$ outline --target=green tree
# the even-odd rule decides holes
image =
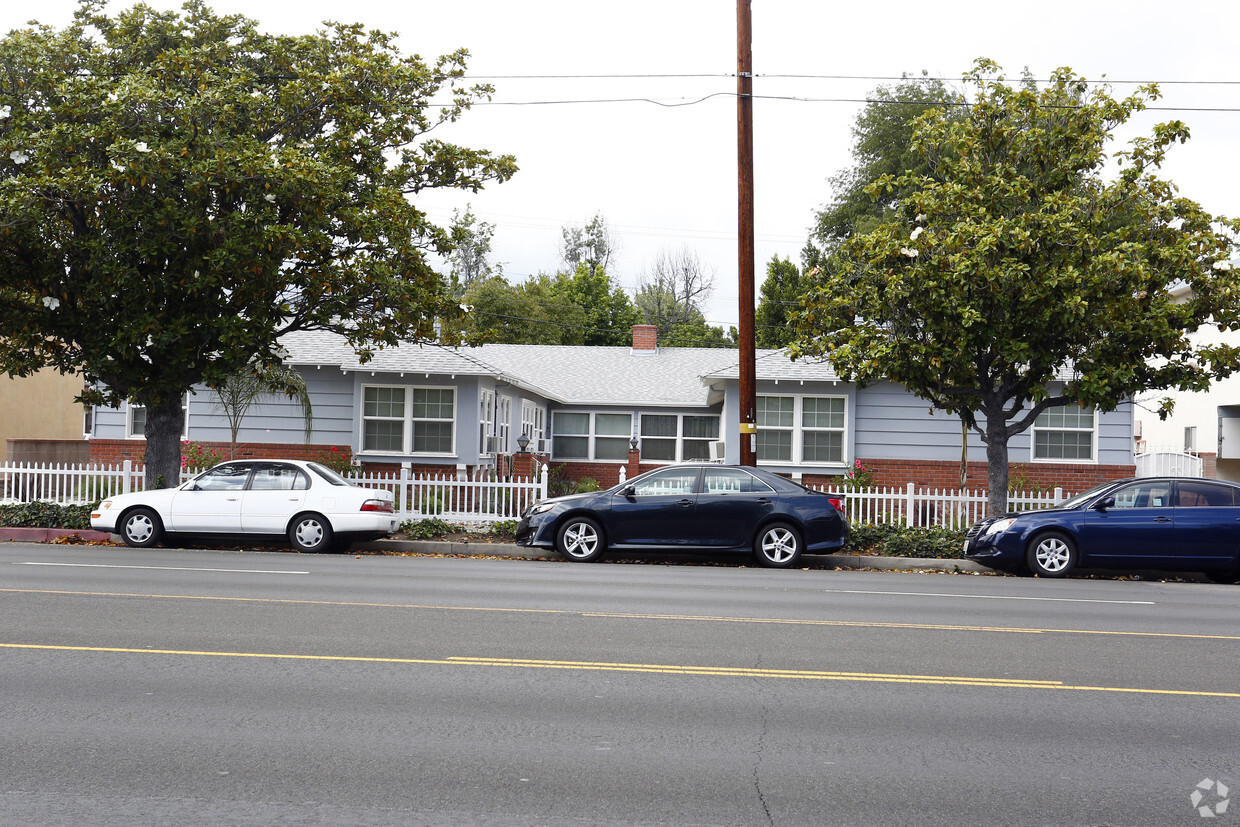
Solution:
[[[862,110],[853,126],[852,166],[838,173],[829,180],[835,197],[824,209],[818,212],[812,238],[824,251],[831,252],[852,235],[869,231],[898,207],[904,194],[897,188],[877,199],[867,189],[885,175],[897,179],[909,171],[930,174],[929,159],[913,148],[913,131],[916,120],[931,111],[937,111],[947,118],[956,117],[964,98],[938,79],[924,75],[920,77],[906,77],[894,86],[879,86],[869,95],[870,101]],[[806,262],[806,269],[821,265],[820,260]]]
[[[539,274],[518,285],[511,284],[501,276],[493,276],[474,283],[463,300],[469,309],[466,320],[466,337],[472,341],[514,344],[572,344],[576,342],[585,323],[585,309],[562,306],[555,279]]]
[[[795,330],[791,322],[796,309],[800,307],[804,289],[802,271],[789,259],[782,259],[776,254],[768,264],[766,277],[760,289],[759,303],[755,313],[755,343],[760,348],[782,348],[791,343],[795,337]],[[813,255],[813,248],[808,245],[802,257]]]
[[[294,330],[332,330],[344,335],[365,360],[376,346],[434,339],[436,322],[462,315],[446,281],[429,265],[428,254],[450,255],[453,235],[430,222],[411,200],[426,189],[479,189],[488,181],[504,181],[516,171],[514,160],[428,137],[429,130],[458,118],[491,87],[462,85],[467,54],[463,49],[430,63],[398,53],[393,35],[336,23],[311,36],[265,35],[245,16],[218,16],[199,0],[188,1],[180,14],[138,5],[110,19],[101,0],[82,0],[72,24],[60,31],[44,25],[12,31],[0,44],[0,369],[23,376],[43,365],[82,372],[97,389],[83,399],[113,405],[126,400],[147,406],[146,485],[177,478],[182,394],[195,383],[217,386],[242,370],[280,365],[280,336]]]
[[[463,216],[455,209],[453,213],[452,233],[454,248],[449,258],[454,294],[463,295],[476,281],[502,275],[502,266],[490,263],[491,243],[495,229],[494,224],[478,220],[468,205]]]
[[[798,319],[797,354],[827,354],[841,375],[862,385],[889,378],[965,421],[986,443],[991,513],[1006,511],[1009,438],[1024,431],[1046,409],[1078,402],[1107,411],[1140,390],[1157,387],[1201,390],[1240,365],[1240,348],[1194,345],[1187,337],[1209,319],[1226,330],[1240,325],[1240,280],[1228,263],[1240,223],[1213,217],[1155,174],[1172,144],[1188,139],[1188,127],[1177,121],[1159,125],[1115,155],[1119,171],[1104,177],[1110,134],[1159,95],[1152,85],[1120,101],[1066,69],[1057,70],[1044,89],[1008,87],[992,62],[980,60],[966,78],[977,94],[961,118],[931,111],[915,125],[913,146],[933,171],[884,175],[870,190],[879,199],[896,199],[889,216],[876,228],[843,244],[844,267],[817,274]],[[1189,284],[1193,296],[1178,304],[1170,288]]]
[[[610,272],[618,247],[601,213],[597,213],[584,227],[566,226],[562,228],[561,260],[570,270],[575,271],[579,265],[585,264],[591,271],[601,268],[604,272]]]
[[[616,284],[600,265],[594,267],[582,262],[572,274],[558,274],[555,280],[555,295],[562,309],[569,312],[582,311],[582,322],[578,344],[596,346],[622,346],[630,343],[631,327],[638,322],[638,314],[624,290]]]

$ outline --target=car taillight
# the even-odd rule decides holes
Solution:
[[[838,511],[842,512],[844,508],[843,503],[843,499],[839,497],[828,497],[829,503]]]
[[[361,508],[363,512],[379,512],[394,513],[394,504],[386,500],[376,499],[372,499],[364,502]]]

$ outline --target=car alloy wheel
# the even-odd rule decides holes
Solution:
[[[759,561],[763,566],[777,568],[786,568],[794,565],[801,555],[802,547],[800,536],[794,528],[786,524],[778,523],[763,528],[756,539],[754,551]]]
[[[556,546],[558,551],[570,560],[581,562],[589,562],[598,558],[605,549],[601,526],[591,518],[577,517],[567,520],[558,533]]]
[[[1059,532],[1048,532],[1035,538],[1029,547],[1027,558],[1029,568],[1035,575],[1056,578],[1063,578],[1076,567],[1078,554],[1073,540],[1066,535]]]

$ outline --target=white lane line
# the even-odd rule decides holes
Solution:
[[[256,573],[302,575],[308,575],[309,571],[262,570],[183,567],[120,565],[98,564],[81,564],[46,562],[15,562],[14,565],[105,568],[121,569],[166,570],[235,573]]]
[[[825,589],[824,592],[834,593],[865,594],[896,596],[944,597],[972,599],[1013,600],[1052,602],[1094,603],[1130,605],[1158,605],[1153,601],[1113,600],[1024,596],[984,595],[975,595],[944,593],[922,593],[887,591]]]

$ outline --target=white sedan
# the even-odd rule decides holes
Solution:
[[[91,515],[91,528],[116,534],[130,547],[148,547],[160,542],[165,534],[284,537],[299,551],[345,550],[352,541],[378,538],[392,533],[397,526],[392,492],[359,487],[323,465],[301,460],[263,460],[227,461],[196,476],[178,487],[118,495],[103,501]]]

